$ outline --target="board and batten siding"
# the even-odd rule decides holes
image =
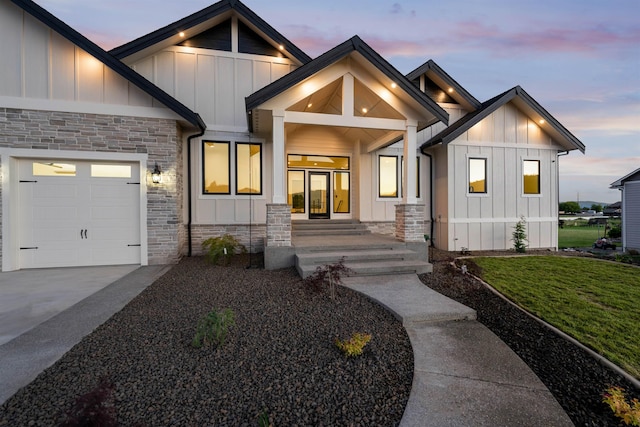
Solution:
[[[635,181],[629,181],[624,184],[624,189],[623,193],[624,197],[623,203],[624,209],[622,214],[624,223],[623,224],[624,242],[623,240],[624,249],[627,250],[631,249],[640,251],[640,180]]]
[[[0,0],[0,56],[2,63],[0,70],[0,104],[8,108],[122,115],[164,118],[176,118],[175,114],[161,105],[154,105],[152,98],[98,60],[7,0]]]
[[[561,148],[533,121],[511,104],[506,104],[485,118],[447,146],[447,162],[449,170],[448,195],[449,218],[447,244],[449,250],[459,250],[463,247],[473,250],[501,250],[513,247],[512,234],[516,222],[523,216],[527,222],[528,246],[532,248],[557,248],[557,153]],[[472,157],[487,159],[487,194],[468,194],[468,160]],[[523,160],[540,160],[540,195],[525,195],[523,189]]]
[[[210,130],[233,132],[248,132],[245,98],[249,95],[287,74],[297,67],[290,59],[258,55],[219,51],[207,49],[178,46],[172,46],[132,64],[133,69],[154,83],[188,107],[200,114]]]

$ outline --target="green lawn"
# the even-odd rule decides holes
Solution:
[[[618,365],[635,377],[640,378],[640,299],[640,268],[617,263],[605,262],[590,259],[553,256],[528,256],[497,258],[482,257],[473,259],[483,270],[482,275],[483,279],[520,306],[563,331]]]
[[[578,219],[562,218],[565,222],[564,228],[558,228],[558,248],[568,248],[591,247],[594,242],[600,237],[604,236],[604,226],[588,226],[586,225],[588,221],[584,219]],[[620,224],[620,220],[616,218],[617,219],[609,219],[607,223],[610,227],[614,227]]]

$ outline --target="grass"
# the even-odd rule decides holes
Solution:
[[[570,219],[565,218],[565,226],[562,228],[558,228],[558,248],[568,248],[591,247],[596,240],[604,235],[604,226],[587,226],[587,220],[581,219],[570,220]],[[620,224],[620,219],[608,219],[608,225],[613,226]]]
[[[518,305],[568,334],[621,367],[635,377],[640,378],[640,317],[640,286],[638,282],[640,271],[637,267],[582,258],[550,256],[496,258],[483,257],[473,259],[482,269],[482,278]]]

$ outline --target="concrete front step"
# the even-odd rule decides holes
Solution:
[[[337,263],[344,257],[344,265],[351,270],[351,275],[358,276],[383,275],[413,273],[420,274],[432,271],[432,265],[425,260],[420,259],[421,255],[399,244],[394,245],[380,245],[374,248],[352,247],[345,247],[325,248],[315,251],[311,248],[303,249],[296,254],[296,268],[303,279],[314,273],[318,266]]]
[[[365,225],[356,220],[332,220],[322,219],[320,220],[298,221],[292,221],[292,236],[334,235],[359,235],[370,234],[370,232]]]

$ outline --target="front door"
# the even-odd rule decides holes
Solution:
[[[330,176],[329,172],[309,172],[309,219],[326,218],[330,218],[329,180]]]

